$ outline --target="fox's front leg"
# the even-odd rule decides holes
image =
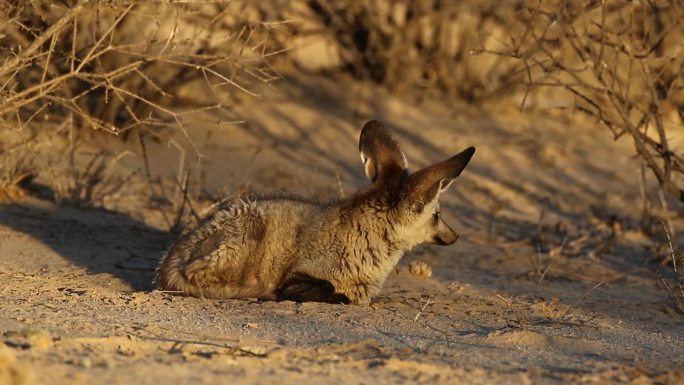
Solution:
[[[275,295],[277,300],[289,300],[299,302],[315,302],[342,303],[346,304],[351,302],[348,297],[343,294],[337,292],[333,284],[328,281],[314,278],[303,274],[296,274],[285,281],[276,291]]]
[[[380,291],[380,287],[378,285],[366,283],[360,283],[355,283],[336,285],[336,291],[347,297],[351,303],[355,304],[366,305],[370,304],[371,298]]]

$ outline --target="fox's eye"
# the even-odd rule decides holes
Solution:
[[[437,222],[441,219],[440,218],[441,215],[439,211],[433,214],[433,220],[434,218],[435,222]]]

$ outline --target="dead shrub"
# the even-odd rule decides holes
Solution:
[[[86,133],[95,131],[108,133],[127,139],[132,133],[137,140],[127,148],[143,153],[148,181],[152,184],[144,142],[144,137],[165,138],[169,130],[180,130],[189,140],[187,122],[189,115],[199,112],[229,110],[234,92],[260,97],[249,88],[257,82],[269,83],[280,77],[269,61],[277,54],[275,36],[281,33],[277,22],[265,22],[254,12],[246,12],[242,2],[199,1],[188,3],[164,3],[132,1],[54,1],[38,0],[5,2],[0,7],[0,131],[0,200],[14,200],[21,195],[20,185],[32,180],[43,165],[41,182],[50,184],[40,188],[58,203],[76,206],[102,206],[104,198],[119,195],[127,179],[110,173],[110,162],[120,155],[96,151],[89,161],[73,162]],[[54,153],[57,147],[40,152],[38,136],[68,137],[70,144],[66,156]],[[64,158],[68,158],[64,175],[56,175],[51,167],[64,167]]]
[[[517,12],[504,47],[483,46],[474,52],[517,60],[525,85],[520,104],[521,109],[543,109],[560,108],[570,112],[578,111],[593,118],[612,133],[615,139],[630,137],[643,168],[634,170],[635,177],[644,176],[644,167],[650,170],[661,190],[684,204],[684,156],[677,149],[683,142],[674,134],[682,131],[684,118],[684,7],[677,0],[635,1],[614,0],[592,1],[537,0],[524,2]],[[660,263],[672,265],[675,275],[659,276],[677,312],[684,312],[684,291],[682,269],[677,266],[678,253],[667,203],[660,191],[658,195],[666,220],[660,220],[667,235],[669,251]]]
[[[247,86],[253,80],[269,82],[279,77],[269,64],[268,36],[275,31],[265,22],[248,20],[235,12],[229,3],[202,1],[190,3],[100,2],[56,2],[55,1],[9,2],[0,8],[0,90],[0,124],[4,127],[25,129],[37,120],[60,121],[72,115],[77,128],[86,127],[119,135],[170,127],[185,130],[184,119],[192,110],[228,108],[230,93],[243,92],[255,95]],[[179,99],[179,89],[198,78],[204,84],[200,105]],[[192,107],[181,107],[181,100]]]
[[[681,130],[684,117],[684,23],[684,9],[679,1],[671,0],[645,1],[588,1],[532,0],[523,2],[510,22],[515,24],[508,32],[504,47],[483,46],[474,52],[515,59],[524,78],[526,89],[521,101],[521,108],[561,108],[585,113],[594,118],[612,132],[616,140],[624,136],[631,137],[639,158],[655,177],[661,188],[684,203],[684,158],[670,143],[674,131]]]

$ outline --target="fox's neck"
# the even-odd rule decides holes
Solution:
[[[403,252],[408,249],[401,245],[402,241],[396,237],[399,232],[399,221],[395,218],[393,197],[383,193],[375,187],[359,193],[347,200],[339,202],[335,208],[346,231],[355,235],[354,239],[360,244],[354,248],[363,247],[371,248],[378,252],[382,251],[385,256],[399,252]]]

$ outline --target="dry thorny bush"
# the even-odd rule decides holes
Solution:
[[[3,125],[22,128],[36,118],[51,119],[63,118],[69,112],[80,120],[80,125],[119,134],[173,125],[184,131],[183,118],[190,112],[174,108],[173,100],[179,88],[193,79],[205,79],[207,89],[215,95],[215,104],[202,107],[221,109],[229,105],[228,95],[236,90],[251,93],[243,84],[245,76],[268,82],[279,76],[270,66],[267,59],[274,52],[269,52],[265,37],[271,29],[267,23],[242,20],[223,4],[211,2],[187,4],[148,4],[136,2],[79,2],[70,8],[58,2],[38,1],[6,5],[2,11],[1,67],[0,112]]]
[[[684,204],[684,158],[670,143],[674,133],[681,132],[684,120],[684,6],[677,0],[633,1],[613,0],[587,1],[529,0],[518,3],[507,36],[493,45],[484,44],[472,52],[517,60],[518,71],[526,87],[520,108],[559,107],[582,112],[595,119],[612,132],[616,140],[624,136],[631,137],[638,156],[642,163],[642,180],[645,168],[650,170],[662,190]],[[660,194],[665,221],[652,221],[652,225],[663,225],[670,249],[663,261],[677,268],[679,253],[672,245],[674,230],[665,198]],[[672,282],[662,281],[681,312],[684,313],[684,275],[680,274]],[[543,279],[545,268],[537,267],[539,279]],[[639,170],[634,170],[634,175],[639,177]]]
[[[662,188],[678,200],[684,202],[684,158],[670,146],[668,134],[681,129],[684,118],[684,8],[678,0],[638,1],[587,1],[532,0],[522,3],[516,13],[517,24],[510,29],[508,38],[496,47],[483,46],[474,53],[488,53],[517,60],[527,88],[520,107],[526,107],[531,94],[540,90],[557,89],[573,96],[573,103],[562,107],[570,107],[594,117],[611,131],[616,139],[626,135],[632,138],[637,153],[645,166],[650,169]],[[563,98],[561,93],[547,94],[544,99]]]
[[[4,134],[13,133],[22,139],[1,141],[0,154],[5,160],[2,171],[2,189],[7,190],[26,178],[26,160],[10,165],[10,159],[17,159],[12,146],[23,148],[24,157],[33,152],[31,146],[37,132],[49,130],[54,134],[92,129],[120,136],[131,141],[146,158],[144,138],[163,138],[168,129],[177,129],[187,136],[186,117],[198,111],[228,109],[232,93],[242,92],[257,96],[248,87],[254,81],[268,83],[280,77],[268,60],[278,52],[271,49],[270,38],[279,32],[279,23],[250,19],[228,2],[207,2],[154,4],[136,1],[113,1],[103,2],[71,1],[59,2],[39,1],[4,2],[0,7],[0,127]],[[64,201],[73,203],[93,199],[96,190],[104,190],[102,174],[109,157],[99,154],[85,164],[85,168],[71,173],[71,180],[52,187]],[[193,100],[180,100],[181,88],[193,83],[212,102],[199,105]],[[69,130],[59,130],[60,122],[69,122]]]

